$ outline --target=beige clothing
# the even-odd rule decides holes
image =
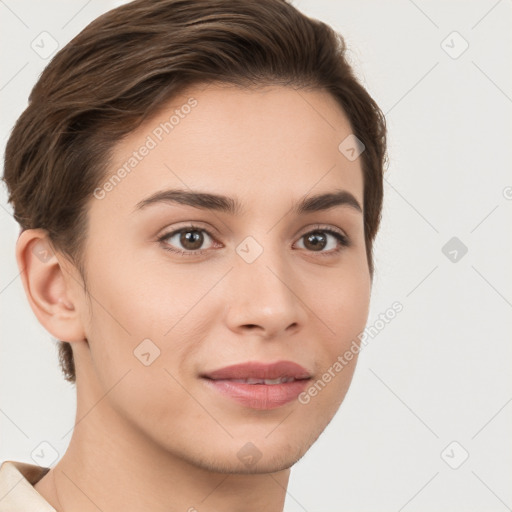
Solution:
[[[2,463],[0,470],[0,512],[57,512],[33,487],[51,468],[48,468],[22,462],[8,460]]]

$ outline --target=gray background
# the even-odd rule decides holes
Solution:
[[[345,36],[353,66],[388,118],[390,161],[385,183],[385,203],[382,228],[376,242],[376,270],[369,326],[397,300],[404,309],[369,342],[361,353],[352,385],[336,417],[305,457],[293,468],[286,503],[286,511],[493,511],[512,510],[512,445],[511,328],[511,220],[512,198],[511,152],[512,118],[511,36],[512,4],[510,0],[461,1],[296,0],[292,3],[306,14],[326,21]],[[63,454],[69,441],[75,413],[75,389],[61,377],[54,340],[38,323],[26,300],[14,256],[18,227],[13,219],[5,188],[0,189],[0,272],[1,341],[0,352],[0,461],[11,459],[34,463],[30,454],[45,440]],[[13,124],[26,105],[29,92],[48,61],[30,46],[46,30],[61,48],[96,16],[123,2],[105,1],[1,1],[0,6],[0,99],[2,152]],[[44,48],[51,49],[50,38]]]

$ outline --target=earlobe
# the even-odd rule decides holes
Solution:
[[[66,275],[67,270],[63,265],[63,256],[59,257],[54,252],[46,231],[42,229],[27,229],[20,234],[16,247],[16,257],[24,289],[31,307],[39,321],[52,336],[70,342],[83,340],[85,336],[76,301],[74,291],[71,287],[74,280]]]

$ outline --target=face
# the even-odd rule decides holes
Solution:
[[[107,175],[91,199],[85,261],[89,299],[84,296],[79,309],[87,342],[79,351],[77,362],[77,389],[96,389],[106,400],[102,403],[129,429],[165,451],[198,466],[224,472],[271,472],[289,467],[301,457],[330,422],[344,398],[352,378],[357,354],[341,369],[335,363],[354,343],[367,320],[371,283],[365,249],[363,214],[363,178],[360,158],[348,160],[337,147],[351,132],[350,123],[334,99],[326,92],[274,87],[246,90],[228,86],[214,85],[188,90],[116,146]],[[339,193],[335,202],[309,201],[315,195]],[[246,363],[260,363],[221,373],[215,370]],[[281,376],[291,380],[282,384],[257,379]],[[294,363],[302,368],[288,364],[268,366],[282,361]],[[257,381],[235,382],[250,377]],[[194,192],[211,196],[189,196]]]

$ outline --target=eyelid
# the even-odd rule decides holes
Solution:
[[[206,227],[203,226],[201,221],[189,221],[180,226],[181,225],[174,226],[168,232],[166,227],[157,238],[167,237],[183,229],[197,229],[204,230],[209,236],[213,237],[212,231],[216,236],[220,236],[219,232],[214,228],[210,226]],[[345,231],[333,225],[316,223],[308,226],[299,231],[300,234],[294,236],[303,236],[311,231],[320,230],[332,230],[343,236],[347,239],[349,238]]]
[[[318,251],[317,255],[333,256],[340,253],[341,250],[351,245],[351,240],[345,232],[336,226],[319,224],[315,224],[302,229],[297,236],[297,241],[299,241],[306,235],[318,231],[322,231],[330,234],[336,238],[341,246],[334,250],[328,251]],[[199,221],[191,221],[182,226],[173,227],[173,229],[166,231],[157,237],[158,241],[165,245],[171,245],[165,243],[164,240],[173,236],[184,230],[199,231],[203,231],[213,240],[213,244],[218,246],[219,243],[214,235],[210,232],[210,228],[204,228]],[[164,247],[165,250],[182,255],[201,255],[211,251],[213,249],[200,249],[195,251],[189,250],[172,249],[168,247]],[[306,251],[314,254],[316,251]],[[336,235],[340,236],[337,239]]]
[[[215,236],[220,236],[220,233],[214,228],[210,225],[201,221],[190,220],[190,221],[179,222],[176,224],[174,224],[170,227],[163,228],[161,231],[161,235],[158,235],[158,237],[167,236],[181,230],[186,229],[199,229],[204,231],[210,234],[215,233]]]
[[[346,238],[348,240],[348,236],[344,231],[337,227],[329,224],[314,224],[313,226],[309,226],[300,231],[301,235],[299,236],[304,236],[304,235],[314,231],[321,230],[330,231],[334,231],[339,234]]]

